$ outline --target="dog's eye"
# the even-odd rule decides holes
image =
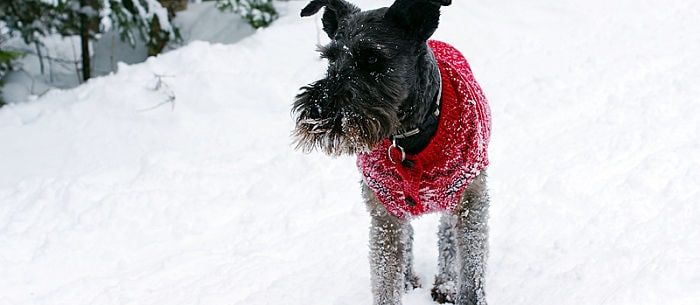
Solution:
[[[370,64],[376,64],[378,60],[376,56],[369,56],[367,59],[367,63]]]

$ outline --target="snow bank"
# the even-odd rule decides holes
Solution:
[[[352,158],[331,159],[318,154],[304,155],[290,149],[290,103],[299,86],[322,76],[324,66],[313,51],[317,38],[314,18],[298,19],[296,13],[305,3],[294,1],[281,9],[289,13],[272,27],[230,46],[198,42],[138,65],[120,67],[118,74],[97,78],[73,90],[53,90],[34,102],[0,108],[0,250],[0,304],[371,304],[366,251],[368,219],[359,195],[358,177]],[[456,2],[446,9],[437,38],[451,42],[464,52],[491,101],[494,120],[490,175],[492,194],[492,233],[488,291],[491,304],[697,304],[700,299],[700,193],[700,142],[697,137],[700,69],[697,13],[700,7],[696,1],[593,1],[585,2],[540,0],[524,3],[508,0],[492,2]],[[435,218],[432,214],[416,222],[416,264],[424,286],[403,298],[407,305],[430,304],[429,289],[435,270]],[[358,1],[364,9],[384,5],[387,1]]]
[[[6,47],[26,54],[15,63],[20,69],[11,72],[4,78],[3,97],[9,103],[21,103],[41,95],[53,88],[72,88],[80,84],[82,80],[79,73],[80,49],[80,40],[79,36],[63,37],[57,34],[42,38],[43,71],[34,45],[28,45],[18,37],[11,39]],[[178,28],[182,37],[181,41],[171,41],[166,47],[166,52],[198,40],[219,43],[234,43],[255,33],[254,29],[236,13],[222,12],[217,9],[214,2],[188,4],[188,10],[179,12],[173,22]],[[115,30],[109,30],[91,44],[92,64],[93,75],[102,76],[116,71],[119,63],[135,64],[143,62],[149,57],[146,42],[136,35],[133,47],[128,40],[123,42]],[[150,12],[159,16],[166,12],[163,8]],[[146,5],[153,6],[153,0]],[[144,12],[142,6],[140,12]]]

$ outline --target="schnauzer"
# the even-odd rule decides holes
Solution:
[[[443,212],[439,229],[439,269],[431,293],[436,302],[445,303],[485,305],[485,273],[488,248],[488,229],[487,224],[489,200],[486,183],[487,150],[490,133],[490,111],[485,97],[463,55],[447,43],[429,39],[438,27],[441,7],[451,4],[451,0],[397,0],[391,7],[364,11],[343,0],[313,0],[301,11],[301,16],[311,16],[324,7],[322,25],[332,42],[320,48],[321,56],[329,62],[326,77],[302,88],[293,105],[292,111],[296,116],[295,140],[298,149],[306,151],[318,149],[330,155],[354,154],[363,177],[362,193],[371,216],[370,241],[370,258],[372,289],[375,305],[400,305],[403,291],[421,286],[413,268],[412,250],[413,232],[410,219],[429,212]]]

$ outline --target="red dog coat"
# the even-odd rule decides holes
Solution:
[[[426,147],[416,155],[407,155],[406,159],[413,161],[414,165],[410,168],[403,166],[400,161],[395,164],[389,158],[388,153],[391,143],[387,138],[370,152],[358,154],[357,163],[365,182],[390,213],[400,218],[412,217],[435,211],[452,211],[457,207],[463,190],[488,164],[487,148],[490,136],[490,110],[483,92],[474,77],[468,63],[461,53],[449,44],[438,41],[429,41],[428,45],[436,57],[442,80],[442,94],[438,126],[435,134]],[[400,157],[394,156],[394,160],[401,160]]]

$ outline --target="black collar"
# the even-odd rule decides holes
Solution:
[[[442,79],[439,77],[440,82],[438,91],[435,97],[435,101],[432,106],[432,111],[424,121],[420,125],[413,129],[391,136],[390,139],[395,147],[409,154],[416,154],[426,147],[432,137],[437,129],[440,112],[440,104],[442,96]]]

